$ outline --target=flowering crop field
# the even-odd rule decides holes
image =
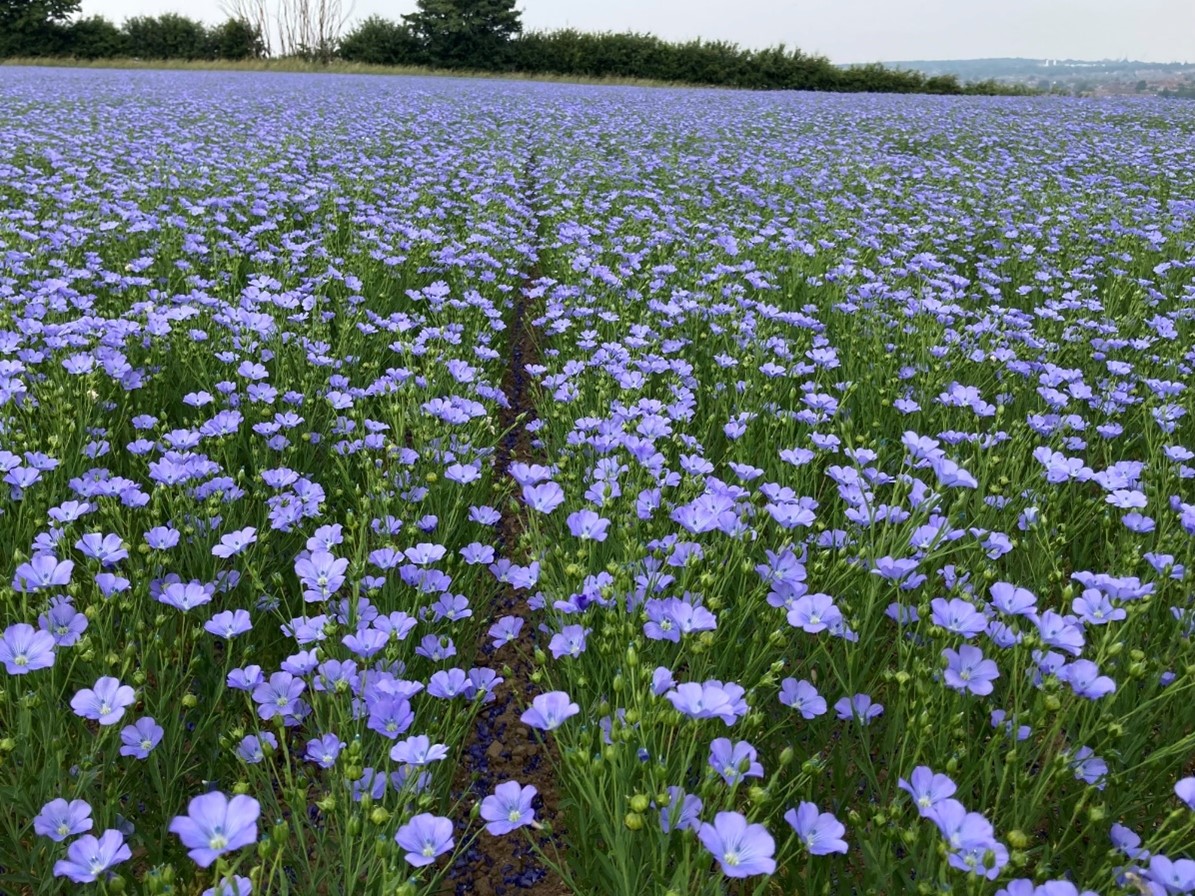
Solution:
[[[728,93],[343,76],[3,69],[0,95],[0,893],[293,894],[976,894],[1185,893],[1195,891],[1195,164],[1195,107],[1177,103]]]

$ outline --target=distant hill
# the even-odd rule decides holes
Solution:
[[[914,60],[884,63],[887,67],[917,71],[930,75],[954,75],[964,82],[991,80],[999,82],[1026,85],[1040,90],[1089,95],[1145,94],[1183,95],[1195,88],[1195,62],[1170,62],[1164,63],[1124,60],[1039,59],[1015,57],[954,60]]]

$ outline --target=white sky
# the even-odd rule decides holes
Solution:
[[[1128,58],[1150,61],[1195,61],[1195,0],[520,0],[525,29],[549,29],[570,26],[584,30],[650,32],[669,39],[707,38],[732,40],[750,48],[780,43],[827,56],[834,62],[853,62],[1012,56],[1085,59]],[[119,23],[128,16],[176,12],[213,23],[222,19],[218,0],[82,0],[84,15],[101,14]],[[355,0],[354,19],[376,14],[395,19],[415,9],[415,0]]]

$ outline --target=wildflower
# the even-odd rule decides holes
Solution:
[[[866,694],[857,694],[852,697],[842,697],[833,705],[839,720],[856,720],[865,726],[884,712],[883,704],[873,704],[870,696]]]
[[[309,740],[306,746],[305,758],[325,769],[332,768],[335,764],[341,749],[346,745],[334,733],[327,733],[323,737]]]
[[[743,697],[746,691],[739,685],[732,682],[724,683],[714,679],[703,683],[682,683],[663,695],[681,713],[694,719],[719,718],[728,726],[732,725],[749,710]]]
[[[580,539],[601,542],[606,540],[610,523],[609,520],[599,516],[596,512],[586,509],[575,512],[567,517],[566,522],[572,535]]]
[[[733,743],[727,738],[717,738],[711,743],[708,763],[711,768],[719,774],[728,785],[734,786],[748,777],[762,777],[764,772],[762,765],[757,760],[757,752],[751,744],[745,741]]]
[[[208,603],[212,600],[214,589],[197,581],[187,583],[175,582],[165,585],[158,596],[160,602],[176,608],[184,612],[204,604]]]
[[[422,867],[433,863],[438,856],[452,849],[454,844],[452,819],[427,813],[423,813],[413,817],[398,829],[395,839],[399,846],[407,851],[404,857],[409,864],[415,867]]]
[[[161,740],[165,730],[151,717],[146,716],[121,731],[122,746],[119,752],[123,756],[132,756],[138,759],[146,759],[148,755]]]
[[[216,614],[204,624],[204,630],[220,638],[229,639],[252,630],[252,622],[249,613],[241,608]]]
[[[586,647],[586,639],[591,630],[580,625],[568,625],[550,639],[549,650],[555,660],[565,656],[576,659],[583,653]]]
[[[1174,791],[1177,797],[1189,808],[1195,811],[1195,776],[1182,779],[1175,784]]]
[[[67,837],[86,832],[92,829],[91,808],[87,802],[78,799],[68,802],[64,799],[57,798],[44,805],[33,821],[34,832],[57,842],[63,842]]]
[[[997,666],[993,660],[985,659],[980,649],[970,645],[963,645],[958,652],[948,648],[942,651],[942,656],[948,661],[945,673],[945,684],[953,689],[979,695],[986,695],[992,693],[993,689],[992,681],[1000,676]]]
[[[579,706],[570,700],[569,695],[562,691],[554,691],[535,696],[532,702],[532,706],[520,716],[520,720],[528,726],[541,730],[550,731],[560,726],[568,718],[580,712]]]
[[[979,813],[968,812],[958,800],[948,798],[937,801],[924,815],[935,822],[944,838],[953,850],[968,850],[974,848],[987,848],[995,843],[992,824]]]
[[[73,646],[88,627],[89,623],[87,616],[76,609],[68,597],[58,596],[51,599],[48,611],[40,615],[38,619],[40,628],[51,635],[56,646],[61,647]],[[0,646],[0,658],[4,655]]]
[[[679,787],[674,785],[667,788],[669,799],[668,805],[660,810],[660,822],[663,833],[667,834],[674,830],[689,830],[698,831],[701,825],[700,816],[703,805],[702,801],[697,795],[687,794]]]
[[[79,690],[71,701],[72,708],[78,716],[95,721],[102,725],[110,725],[116,723],[123,715],[126,707],[133,703],[135,697],[134,688],[122,684],[115,677],[102,677],[95,683],[94,688]]]
[[[703,845],[718,861],[726,877],[741,878],[759,874],[773,874],[776,864],[773,858],[775,847],[774,840],[763,825],[748,823],[746,818],[737,812],[718,812],[713,823],[703,823],[698,831],[698,836]]]
[[[12,584],[13,590],[24,593],[33,592],[54,587],[64,587],[69,585],[74,564],[70,561],[59,561],[54,555],[47,553],[39,553],[17,568]]]
[[[425,735],[417,735],[397,743],[391,748],[390,757],[395,761],[417,766],[423,766],[443,759],[449,756],[447,746],[442,744],[432,744],[429,737]]]
[[[271,751],[276,750],[278,746],[277,738],[270,732],[263,732],[258,735],[246,735],[239,744],[236,752],[238,756],[248,764],[257,764],[264,760],[267,747]]]
[[[67,858],[56,861],[53,868],[53,874],[57,877],[67,877],[75,883],[88,883],[96,881],[111,867],[131,858],[131,851],[120,831],[110,829],[103,832],[99,838],[89,834],[84,835],[72,843],[67,849]]]
[[[497,786],[494,793],[482,801],[480,813],[482,818],[487,822],[486,829],[489,834],[496,836],[502,835],[526,825],[533,824],[535,814],[531,804],[538,792],[533,785],[521,786],[517,781],[511,780]]]
[[[488,633],[493,640],[492,645],[494,650],[513,642],[517,637],[523,625],[523,620],[515,616],[504,616],[491,626]]]
[[[796,628],[800,628],[807,633],[815,634],[825,630],[842,621],[842,614],[829,595],[819,593],[803,595],[794,602],[787,615],[788,624]]]
[[[228,558],[240,553],[250,545],[257,541],[256,529],[252,527],[247,527],[238,531],[223,536],[219,545],[212,547],[211,554],[216,557],[223,558]]]
[[[917,766],[908,780],[900,778],[897,785],[912,797],[917,808],[922,817],[927,817],[935,806],[944,800],[953,796],[956,791],[956,785],[947,775],[934,773],[928,766]]]
[[[295,677],[290,673],[281,671],[272,674],[268,682],[259,683],[253,690],[252,698],[258,705],[258,714],[264,720],[268,720],[277,715],[288,716],[296,716],[300,707],[300,697],[306,686],[304,681]]]
[[[797,833],[800,840],[812,855],[824,855],[832,853],[846,853],[848,849],[846,841],[841,839],[846,829],[832,813],[820,813],[817,806],[810,802],[801,802],[798,808],[788,810],[783,817]]]
[[[799,681],[790,677],[782,680],[779,698],[780,703],[796,710],[806,719],[812,719],[824,714],[827,710],[826,702],[813,685],[804,680]]]
[[[250,879],[241,875],[235,875],[230,878],[224,878],[212,887],[205,889],[200,896],[248,896],[252,891],[252,883]]]
[[[5,666],[7,672],[12,675],[23,675],[29,672],[52,666],[55,660],[55,639],[49,632],[36,630],[28,623],[17,623],[8,627],[0,640],[0,660]]]
[[[260,812],[258,800],[246,795],[235,795],[230,799],[223,793],[217,791],[192,798],[186,815],[176,816],[169,825],[169,831],[178,835],[192,860],[205,869],[220,856],[253,843],[258,839],[257,822]]]

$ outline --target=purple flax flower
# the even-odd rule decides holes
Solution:
[[[900,777],[897,785],[911,796],[921,816],[928,817],[932,809],[940,802],[953,796],[956,791],[956,785],[946,774],[936,774],[928,766],[918,766],[913,771],[908,781]]]
[[[39,553],[17,568],[12,584],[13,590],[24,593],[56,587],[64,587],[69,585],[74,564],[70,561],[59,561],[54,555],[47,553]]]
[[[583,509],[568,516],[566,521],[571,534],[576,538],[601,542],[605,541],[610,521],[591,510]]]
[[[498,649],[515,640],[523,627],[523,620],[515,616],[504,616],[491,626],[488,633],[493,640],[492,644],[494,649]]]
[[[1168,894],[1188,894],[1195,890],[1195,859],[1174,859],[1161,855],[1153,855],[1150,860],[1148,879],[1163,889]]]
[[[258,800],[246,795],[235,795],[230,799],[219,791],[195,797],[190,801],[186,815],[176,816],[169,825],[169,831],[178,835],[184,846],[188,848],[190,858],[203,868],[210,866],[219,856],[251,844],[257,841],[257,822],[260,812]]]
[[[33,820],[34,831],[39,835],[47,837],[57,842],[62,842],[68,837],[88,831],[92,829],[91,808],[84,800],[73,800],[68,803],[65,799],[57,798],[44,805],[39,813]]]
[[[395,761],[417,766],[423,766],[444,759],[448,756],[447,746],[442,744],[432,744],[429,737],[425,735],[416,735],[397,743],[391,748],[390,757]]]
[[[811,634],[815,634],[834,626],[842,621],[842,614],[829,595],[817,593],[803,595],[794,602],[787,615],[788,623],[792,626]]]
[[[533,785],[521,786],[517,781],[511,780],[497,786],[494,793],[482,801],[480,815],[487,822],[486,829],[489,834],[496,836],[502,835],[523,826],[533,824],[535,814],[531,804],[538,792]]]
[[[68,597],[57,596],[52,598],[47,612],[38,616],[39,627],[52,636],[57,647],[72,647],[88,627],[89,621],[86,615],[78,611]],[[0,657],[3,657],[3,647],[0,645]]]
[[[660,810],[660,822],[663,833],[667,834],[674,830],[689,830],[698,831],[701,825],[700,816],[703,805],[702,801],[698,796],[691,794],[686,794],[681,787],[673,785],[667,788],[669,799],[668,805]]]
[[[72,843],[67,849],[67,858],[54,862],[53,874],[57,877],[67,877],[75,883],[89,883],[97,880],[114,865],[131,858],[131,851],[120,832],[112,828],[103,832],[99,838],[89,834],[84,835]]]
[[[990,589],[991,602],[1001,613],[1012,615],[1028,615],[1036,611],[1036,597],[1032,592],[1005,582],[995,582]]]
[[[702,823],[697,835],[704,846],[718,861],[726,877],[741,878],[759,874],[773,874],[776,864],[773,857],[775,850],[774,840],[763,825],[749,823],[745,817],[736,812],[718,812],[713,823]]]
[[[255,687],[252,693],[252,698],[258,705],[259,716],[264,720],[268,720],[277,715],[290,716],[296,715],[300,702],[299,698],[306,686],[304,681],[295,677],[290,673],[281,671],[271,674],[269,682],[262,682]]]
[[[70,702],[77,716],[96,721],[101,725],[110,725],[118,722],[123,715],[126,707],[133,703],[135,698],[134,690],[131,686],[123,685],[115,677],[102,677],[95,683],[94,688],[79,690]]]
[[[1182,779],[1175,784],[1174,791],[1177,797],[1190,809],[1195,811],[1195,777],[1188,777]]]
[[[223,558],[228,558],[240,553],[258,540],[256,530],[252,527],[247,527],[223,536],[220,543],[211,549],[211,554],[216,557]]]
[[[164,586],[158,596],[160,602],[174,607],[184,612],[211,601],[214,591],[212,587],[197,581],[192,581],[188,583],[173,582]]]
[[[1116,682],[1111,678],[1101,674],[1098,666],[1090,660],[1081,659],[1074,661],[1058,671],[1057,677],[1070,685],[1076,695],[1089,700],[1096,700],[1116,691]]]
[[[223,611],[214,615],[203,627],[206,631],[220,638],[229,639],[252,629],[252,622],[249,613],[242,609]]]
[[[555,660],[565,656],[576,659],[583,653],[586,647],[586,639],[591,630],[580,625],[571,625],[563,627],[561,631],[552,637],[549,644],[549,650]]]
[[[278,741],[274,734],[268,731],[255,735],[246,735],[240,742],[236,751],[238,756],[248,764],[257,764],[264,760],[267,749],[271,752],[278,748]]]
[[[782,680],[779,699],[782,704],[798,711],[806,719],[812,719],[824,714],[827,710],[827,705],[825,700],[810,682],[803,680],[799,681],[790,677]]]
[[[402,696],[382,694],[369,701],[369,713],[367,727],[392,740],[396,739],[408,730],[414,721],[414,715],[409,700]]]
[[[328,733],[319,738],[309,740],[306,746],[305,758],[325,769],[332,768],[335,764],[341,749],[346,745],[333,733]]]
[[[77,541],[75,547],[87,557],[98,560],[103,567],[110,567],[129,556],[120,537],[115,534],[87,533]]]
[[[947,798],[936,802],[924,815],[935,822],[944,838],[952,850],[966,850],[991,847],[995,842],[992,824],[979,813],[968,812],[958,800]]]
[[[795,830],[800,840],[812,855],[824,855],[832,853],[846,853],[848,849],[846,841],[841,839],[846,829],[832,813],[820,813],[817,806],[810,802],[801,802],[797,809],[789,809],[783,817]]]
[[[856,720],[861,724],[866,725],[884,712],[883,704],[873,704],[870,696],[866,694],[857,694],[852,697],[842,697],[833,705],[839,720]]]
[[[543,514],[549,514],[561,505],[565,499],[565,495],[561,486],[554,482],[551,481],[536,485],[525,485],[522,490],[523,500],[529,508]]]
[[[993,689],[992,681],[999,677],[998,667],[993,660],[985,659],[980,649],[970,645],[963,645],[957,652],[949,648],[943,650],[942,655],[947,661],[944,677],[948,687],[978,695],[986,695],[992,693]]]
[[[741,782],[748,777],[762,777],[764,773],[763,767],[757,760],[757,751],[749,742],[743,741],[733,743],[727,738],[717,738],[710,745],[709,766],[720,775],[727,784],[733,786]]]
[[[132,756],[138,759],[146,759],[148,755],[161,740],[165,730],[151,717],[146,716],[126,727],[121,732],[122,746],[119,752],[123,756]]]
[[[722,683],[716,680],[710,680],[703,683],[682,683],[663,695],[679,712],[693,719],[720,718],[727,726],[731,726],[748,711],[743,688],[735,682]]]
[[[46,631],[37,630],[27,623],[17,623],[8,627],[0,640],[0,662],[4,663],[7,672],[12,675],[23,675],[29,672],[52,666],[55,660],[55,640],[53,635]]]
[[[413,817],[398,829],[394,840],[406,851],[405,860],[414,867],[422,867],[433,863],[437,857],[452,849],[454,844],[452,819],[427,813],[423,813]]]
[[[931,603],[933,622],[951,632],[957,633],[968,639],[986,631],[988,620],[968,601],[958,598],[949,599],[935,598]]]
[[[212,887],[205,889],[200,896],[250,896],[252,889],[252,883],[250,879],[241,875],[235,875],[230,878],[224,878]]]
[[[571,701],[569,695],[562,691],[554,691],[535,696],[532,702],[532,706],[521,715],[520,720],[530,727],[546,731],[551,731],[558,727],[568,718],[580,712],[579,706]]]

